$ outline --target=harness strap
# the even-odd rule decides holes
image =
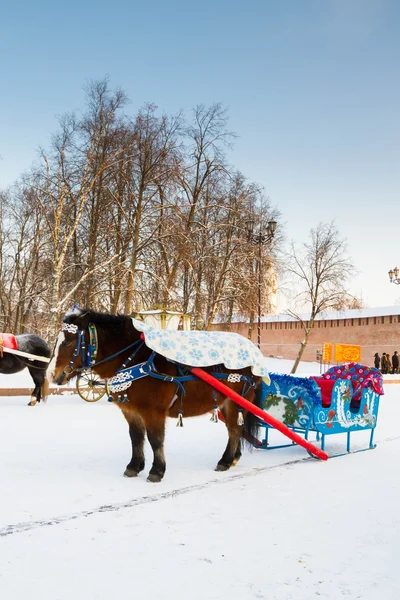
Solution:
[[[84,338],[84,330],[79,330],[79,329],[75,332],[78,334],[77,341],[74,352],[69,364],[69,368],[73,371],[73,365],[81,349],[82,342],[82,338]],[[83,365],[85,363],[84,356],[82,356],[83,361]],[[79,371],[79,368],[75,370]],[[83,370],[85,369],[80,369]]]
[[[135,352],[131,355],[131,359],[135,356],[144,343],[142,340],[138,340],[133,343],[125,347],[111,356],[107,357],[104,359],[98,362],[91,365],[91,368],[97,367],[97,366],[106,362],[125,352],[127,350],[136,346],[137,346]],[[125,362],[127,363],[129,359]],[[83,370],[85,369],[80,369]]]
[[[154,364],[155,357],[157,356],[157,352],[153,352],[147,361],[124,369],[124,365],[117,371],[116,375],[108,380],[109,389],[113,393],[118,393],[129,388],[133,382],[147,375],[159,380],[174,383],[179,391],[181,396],[181,403],[185,392],[184,383],[198,378],[192,374],[181,374],[177,376],[172,376],[158,371]],[[221,380],[225,379],[235,382],[243,381],[242,394],[243,398],[251,387],[255,388],[256,386],[253,380],[245,375],[235,374],[230,374],[218,372],[212,372],[213,377]],[[178,371],[185,372],[181,365],[177,364]],[[109,397],[109,401],[113,401],[113,397]]]
[[[88,369],[92,369],[103,363],[109,361],[131,348],[135,349],[117,371],[115,375],[108,380],[111,393],[118,393],[129,388],[132,382],[146,376],[176,384],[181,396],[181,402],[185,394],[184,383],[198,378],[191,373],[185,374],[186,367],[169,360],[178,368],[179,376],[172,376],[159,372],[153,363],[158,352],[153,351],[148,360],[128,368],[127,366],[146,342],[142,338],[136,341],[110,356],[96,363],[98,347],[97,328],[90,322],[88,326],[89,338],[88,348],[86,353],[85,330],[79,330],[76,325],[63,324],[63,329],[77,334],[77,343],[69,365],[70,372],[74,371],[78,373]],[[244,375],[223,373],[216,370],[212,372],[212,376],[217,379],[226,379],[232,382],[243,382],[242,394],[243,398],[250,388],[256,386],[252,379]],[[73,369],[73,365],[79,353],[81,353],[82,367]],[[128,400],[125,393],[123,402]],[[221,369],[221,366],[216,366],[216,369]],[[113,400],[111,395],[108,400]]]
[[[68,366],[69,373],[75,372],[78,374],[88,369],[93,369],[99,365],[113,359],[132,347],[136,350],[130,355],[121,368],[126,367],[143,345],[144,341],[141,339],[137,340],[110,356],[98,362],[96,360],[98,349],[98,338],[96,326],[92,323],[88,324],[89,339],[88,348],[86,353],[85,334],[85,330],[81,330],[74,324],[63,323],[62,330],[73,334],[77,334],[77,340],[74,352]],[[73,365],[80,352],[83,366],[75,369]],[[67,373],[66,368],[63,373]]]

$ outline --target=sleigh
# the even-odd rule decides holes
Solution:
[[[359,431],[370,431],[369,446],[363,450],[375,448],[374,439],[374,432],[377,422],[380,396],[384,393],[382,386],[382,376],[379,370],[355,363],[333,367],[319,377],[305,378],[279,374],[270,374],[270,384],[263,383],[262,404],[265,412],[284,423],[287,427],[303,436],[308,441],[310,433],[315,434],[317,441],[321,440],[321,450],[325,450],[326,436],[342,433],[347,435],[346,451],[351,453],[351,433]],[[264,438],[260,440],[255,438],[251,440],[255,447],[267,449],[286,447],[291,444],[270,444],[270,425],[261,419],[259,424],[264,430]]]

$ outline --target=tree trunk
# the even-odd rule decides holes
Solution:
[[[250,311],[249,320],[248,334],[248,338],[251,342],[252,338],[252,335],[254,327],[254,323],[255,311],[253,310]]]
[[[307,345],[309,335],[311,330],[311,325],[305,332],[305,336],[303,341],[301,343],[299,351],[291,371],[290,374],[295,374],[295,373],[300,362],[304,352]]]

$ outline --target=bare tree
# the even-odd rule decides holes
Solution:
[[[333,310],[341,311],[346,310],[358,310],[366,307],[362,298],[349,294],[339,299],[339,300],[336,304],[332,306]]]
[[[351,297],[345,286],[350,276],[356,271],[347,254],[347,241],[341,238],[335,224],[320,223],[316,228],[310,230],[310,241],[303,244],[300,251],[296,250],[293,244],[286,267],[288,274],[294,277],[294,284],[298,283],[301,289],[294,300],[304,308],[310,308],[310,313],[306,321],[291,309],[287,312],[302,323],[304,334],[297,357],[290,373],[295,373],[305,349],[317,315],[327,310],[331,310],[339,305],[349,301]]]
[[[131,235],[130,262],[128,274],[127,291],[125,301],[125,312],[130,313],[133,309],[133,302],[135,287],[135,272],[143,249],[148,247],[149,243],[156,244],[158,234],[162,236],[160,226],[162,215],[164,208],[163,201],[164,193],[171,177],[172,168],[181,120],[180,116],[169,118],[164,115],[160,118],[156,116],[156,106],[149,104],[139,111],[133,128],[132,151],[132,177],[130,189],[130,205],[133,210],[130,217],[131,227]]]
[[[228,129],[226,112],[220,104],[196,107],[188,123],[180,116],[158,115],[154,104],[145,105],[132,117],[122,113],[126,98],[122,91],[110,91],[107,79],[89,83],[86,89],[86,109],[82,114],[68,114],[60,119],[60,126],[49,147],[41,151],[41,160],[10,194],[0,193],[0,314],[4,327],[16,330],[33,329],[53,339],[66,304],[76,302],[113,312],[161,306],[189,312],[209,327],[217,314],[232,315],[246,304],[246,314],[254,312],[255,300],[254,270],[257,264],[256,249],[246,242],[244,223],[251,213],[262,221],[273,215],[258,186],[250,183],[225,162],[224,151],[235,136]]]
[[[176,285],[177,274],[181,265],[187,259],[188,244],[193,234],[193,230],[197,228],[198,213],[203,218],[204,208],[210,200],[208,192],[210,179],[216,180],[219,174],[224,175],[225,169],[223,147],[229,144],[234,135],[227,130],[227,119],[226,110],[218,103],[208,107],[201,105],[196,107],[193,116],[193,123],[186,128],[185,136],[186,150],[175,163],[175,178],[179,191],[179,201],[176,205],[175,219],[176,223],[174,238],[176,251],[170,255],[163,247],[162,254],[165,262],[166,282],[163,301],[167,303],[170,297],[172,288]]]
[[[86,210],[96,185],[109,169],[118,164],[121,159],[121,152],[118,147],[100,160],[104,145],[104,135],[108,135],[108,131],[114,120],[114,112],[110,108],[105,119],[109,119],[108,125],[101,119],[88,138],[82,135],[82,123],[73,115],[68,115],[61,120],[61,130],[54,138],[51,153],[42,152],[42,168],[34,173],[31,182],[32,187],[35,191],[37,202],[40,206],[49,232],[49,254],[53,267],[50,303],[52,315],[49,326],[49,338],[54,339],[62,307],[83,282],[92,276],[93,271],[80,256],[80,278],[76,281],[77,259],[72,249]],[[95,271],[115,259],[115,254],[111,258],[107,257],[104,262],[97,261]],[[63,288],[66,282],[68,286],[67,294]]]
[[[123,91],[110,92],[108,78],[102,80],[90,82],[86,88],[86,92],[88,109],[80,125],[82,137],[84,141],[84,151],[90,159],[90,166],[94,183],[88,197],[82,219],[82,231],[78,231],[82,240],[87,248],[86,264],[90,274],[82,288],[84,305],[90,306],[93,300],[92,295],[96,286],[95,267],[100,262],[104,262],[105,257],[101,255],[101,243],[102,236],[97,235],[99,231],[107,229],[109,213],[108,209],[109,197],[107,190],[110,178],[114,175],[116,165],[112,162],[118,157],[117,163],[126,160],[123,150],[126,137],[122,119],[118,117],[118,113],[128,100]],[[75,257],[75,283],[79,280],[83,270],[78,268],[79,242],[76,231],[73,240]]]
[[[0,278],[1,282],[0,297],[0,311],[5,316],[4,325],[7,329],[17,333],[23,332],[26,320],[31,309],[37,313],[46,306],[43,299],[47,288],[40,265],[43,244],[43,218],[32,200],[32,194],[26,189],[13,186],[7,193],[0,196],[1,217],[0,236]],[[40,321],[36,324],[40,329]]]

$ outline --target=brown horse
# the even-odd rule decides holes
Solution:
[[[243,421],[239,416],[238,405],[196,377],[190,378],[189,369],[185,371],[186,378],[180,383],[176,378],[182,377],[182,365],[170,361],[158,354],[152,357],[152,350],[147,347],[140,332],[134,328],[131,317],[122,315],[114,315],[77,308],[65,315],[48,370],[50,380],[59,385],[63,385],[91,364],[91,369],[104,379],[112,378],[122,367],[147,363],[150,359],[157,376],[143,376],[133,381],[124,394],[124,399],[116,392],[110,398],[121,410],[128,423],[133,454],[124,474],[128,477],[136,477],[144,468],[144,442],[146,434],[155,456],[147,481],[160,482],[164,475],[166,467],[164,453],[164,441],[166,416],[178,418],[183,411],[185,418],[197,416],[220,409],[228,431],[228,444],[216,467],[217,472],[227,470],[237,462],[241,455],[241,440],[243,435],[254,435],[257,427],[257,418],[243,410]],[[249,367],[235,372],[251,383],[244,393],[244,397],[251,402],[256,402],[256,389],[262,379],[252,375]],[[93,355],[87,358],[90,354],[90,333],[95,330],[97,339],[94,365]],[[225,380],[226,385],[240,394],[244,392],[243,381],[229,382]],[[218,369],[223,377],[232,372],[219,364]],[[206,367],[207,372],[215,372],[217,367]]]

